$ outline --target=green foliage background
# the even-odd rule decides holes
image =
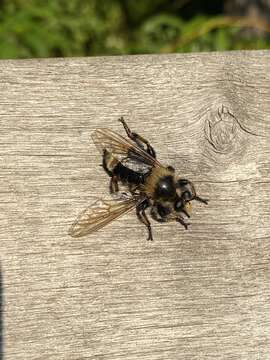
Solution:
[[[258,35],[245,33],[246,24],[224,16],[220,10],[222,6],[222,1],[212,1],[217,4],[213,7],[199,5],[187,7],[188,0],[177,1],[161,0],[89,0],[27,0],[8,0],[0,2],[0,58],[56,57],[127,54],[201,51],[270,48],[269,34],[265,33]]]

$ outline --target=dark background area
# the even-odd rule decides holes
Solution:
[[[140,0],[106,0],[102,1],[94,0],[49,0],[45,1],[41,0],[1,0],[0,5],[0,58],[19,58],[109,55],[153,53],[187,52],[196,51],[218,51],[240,49],[262,49],[270,47],[269,33],[270,29],[270,0],[216,0],[212,1],[206,0],[197,1],[193,0],[154,0],[150,1]]]

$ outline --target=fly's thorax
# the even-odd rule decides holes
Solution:
[[[156,184],[154,195],[156,199],[171,200],[174,198],[176,193],[176,189],[173,176],[171,175],[166,175],[162,177],[161,177],[157,183]]]
[[[159,167],[153,167],[145,179],[144,187],[144,191],[148,197],[156,199],[168,200],[174,198],[176,191],[175,183],[174,174],[173,170],[167,168]]]

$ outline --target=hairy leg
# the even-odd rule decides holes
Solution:
[[[193,199],[195,200],[205,204],[208,204],[208,199],[204,199],[198,196],[197,196]]]
[[[145,200],[137,206],[136,211],[137,216],[140,221],[147,227],[148,231],[148,236],[147,240],[153,240],[151,226],[150,222],[145,212],[145,210],[148,206],[149,208],[149,204],[148,200]]]
[[[110,180],[110,193],[114,193],[119,191],[118,182],[117,177],[113,175]]]
[[[128,137],[133,141],[140,147],[145,150],[150,155],[154,158],[156,158],[156,154],[155,151],[148,141],[138,134],[134,132],[132,132],[126,123],[123,117],[122,116],[119,120],[123,125],[125,130]],[[146,145],[146,149],[145,149],[144,145]]]
[[[188,225],[190,225],[190,224],[185,222],[184,218],[182,216],[178,215],[178,218],[177,216],[176,221],[180,223],[184,226],[186,230],[188,229]]]

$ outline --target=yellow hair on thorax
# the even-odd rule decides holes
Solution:
[[[143,191],[145,192],[148,197],[152,197],[155,191],[156,186],[160,179],[161,178],[165,176],[174,175],[174,172],[171,170],[164,167],[153,167],[150,174],[147,177],[145,181],[145,183],[143,187]]]

